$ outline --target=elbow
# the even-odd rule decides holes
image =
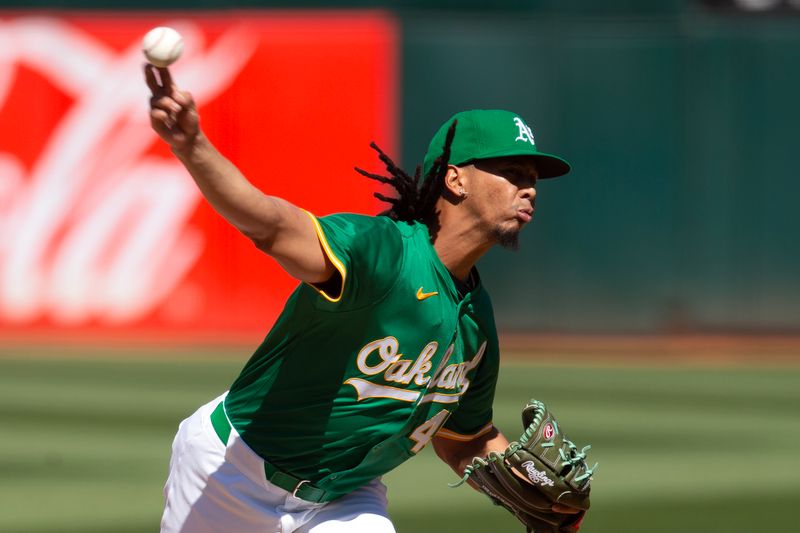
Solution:
[[[274,208],[274,203],[270,197],[264,197],[266,203],[247,210],[242,210],[235,215],[226,218],[239,232],[252,241],[256,248],[268,254],[274,247],[279,234],[287,230],[279,213]]]
[[[267,232],[250,230],[245,228],[239,228],[239,231],[252,242],[257,249],[265,253],[269,254],[273,247],[275,239],[275,235],[266,233]]]
[[[251,241],[258,250],[269,255],[272,248],[272,240],[249,236],[248,237]]]

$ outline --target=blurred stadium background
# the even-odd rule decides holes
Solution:
[[[139,40],[152,25],[174,25],[187,37],[187,52],[174,68],[177,82],[196,94],[208,135],[261,187],[321,214],[343,210],[376,213],[372,184],[352,172],[353,165],[380,170],[368,143],[374,140],[411,170],[419,162],[434,128],[459,109],[478,107],[513,108],[531,123],[539,148],[565,156],[575,169],[567,178],[539,184],[536,218],[516,255],[494,250],[480,263],[482,276],[493,297],[505,360],[496,404],[497,424],[510,436],[519,432],[519,408],[530,396],[546,401],[578,442],[592,442],[600,464],[586,532],[796,531],[800,467],[800,223],[797,214],[796,126],[800,115],[800,3],[793,0],[465,0],[245,2],[2,0],[0,15],[0,532],[140,532],[157,530],[169,445],[178,422],[200,404],[226,388],[274,318],[294,283],[205,207],[185,173],[148,130]],[[469,490],[445,487],[455,477],[427,451],[386,477],[397,531],[520,531],[519,524]]]

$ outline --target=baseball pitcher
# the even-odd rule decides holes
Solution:
[[[571,169],[564,159],[538,151],[531,130],[517,114],[500,110],[473,110],[459,113],[446,122],[432,138],[422,166],[413,176],[402,171],[375,145],[389,176],[360,173],[393,186],[396,196],[379,196],[390,208],[379,216],[340,214],[320,217],[255,188],[204,136],[192,96],[176,87],[167,69],[147,65],[144,72],[151,92],[151,125],[183,164],[215,210],[300,282],[275,324],[225,394],[211,401],[181,423],[173,444],[161,532],[389,533],[395,531],[387,513],[386,491],[380,477],[432,443],[437,454],[465,480],[505,506],[480,467],[481,458],[510,457],[508,440],[492,425],[492,406],[499,365],[498,341],[491,303],[474,263],[494,245],[517,248],[518,236],[534,215],[537,180],[563,175]],[[589,501],[557,497],[539,506],[535,530],[575,531]],[[542,485],[542,475],[530,476],[531,466],[510,474],[523,484]],[[567,457],[583,477],[579,462],[566,446]],[[589,485],[586,475],[576,485]]]

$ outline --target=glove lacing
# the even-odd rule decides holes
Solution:
[[[447,484],[452,488],[458,487],[465,483],[476,469],[488,466],[490,462],[494,462],[498,460],[505,460],[505,455],[515,453],[523,447],[537,432],[545,412],[545,407],[542,401],[534,400],[530,405],[534,408],[535,414],[533,420],[524,431],[518,442],[511,442],[505,452],[490,452],[485,459],[481,457],[474,457],[471,463],[465,467],[463,477],[457,482]],[[587,445],[580,450],[570,441],[564,437],[563,441],[568,447],[566,454],[563,447],[559,449],[559,454],[562,460],[561,467],[569,466],[574,467],[583,465],[585,469],[583,474],[576,477],[574,481],[579,482],[591,477],[600,464],[596,463],[590,468],[586,467],[585,459],[592,445]],[[540,443],[541,447],[545,448],[554,446],[553,442]],[[557,423],[554,419],[552,423],[557,434],[559,432]]]

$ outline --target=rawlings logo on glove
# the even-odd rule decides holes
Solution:
[[[549,486],[554,486],[554,481],[547,477],[546,472],[536,470],[533,461],[523,462],[521,466],[525,468],[527,472],[528,477],[532,483],[537,484]]]
[[[561,433],[555,419],[542,402],[533,399],[522,410],[523,425],[525,429],[518,442],[512,442],[503,453],[491,452],[484,458],[476,457],[465,470],[461,481],[451,486],[458,486],[470,479],[496,504],[504,507],[515,515],[527,528],[527,532],[544,533],[573,533],[577,531],[589,505],[590,482],[597,464],[589,468],[585,460],[590,445],[579,449]],[[577,514],[560,513],[553,510],[555,503],[579,510]]]

